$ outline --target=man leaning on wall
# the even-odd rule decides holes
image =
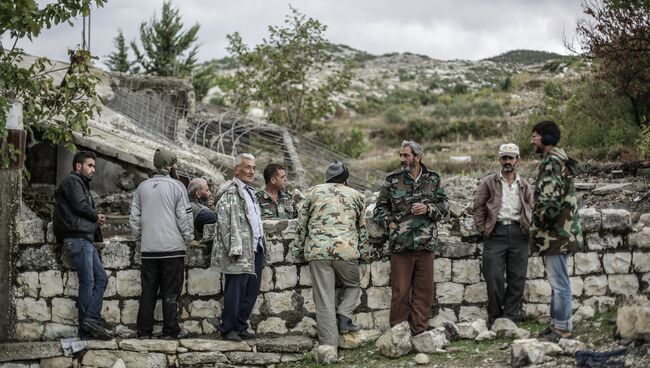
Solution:
[[[55,192],[55,204],[53,224],[53,230],[58,243],[63,243],[73,260],[79,281],[77,304],[78,313],[79,335],[81,339],[95,338],[100,339],[112,339],[111,335],[106,331],[101,314],[104,292],[108,282],[108,278],[95,246],[94,241],[103,241],[100,226],[105,223],[105,216],[97,208],[91,194],[89,186],[95,172],[96,157],[94,153],[89,151],[80,151],[75,154],[72,164],[73,171],[59,185]]]

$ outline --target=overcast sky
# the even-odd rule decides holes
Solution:
[[[481,59],[514,49],[535,49],[567,54],[562,39],[573,36],[576,19],[581,16],[580,0],[335,0],[175,0],[171,3],[180,9],[186,28],[196,23],[200,24],[199,39],[199,60],[203,61],[226,56],[227,34],[239,31],[247,45],[257,44],[267,33],[267,25],[281,25],[291,4],[304,14],[317,19],[328,26],[326,36],[332,43],[343,44],[375,54],[394,52],[409,52],[427,55],[439,59]],[[113,39],[121,28],[127,40],[137,39],[140,22],[160,13],[162,0],[108,0],[105,6],[92,12],[91,51],[102,59],[113,50]],[[66,61],[68,48],[74,48],[81,43],[81,23],[79,19],[73,28],[66,24],[45,31],[35,42],[22,41],[18,44],[29,53]]]

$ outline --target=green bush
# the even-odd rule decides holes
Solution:
[[[650,125],[646,124],[641,130],[639,137],[636,141],[637,149],[639,153],[640,158],[646,159],[650,158]]]
[[[390,106],[384,113],[384,118],[387,123],[392,124],[403,124],[405,121],[404,115],[404,111],[398,106]]]
[[[559,99],[563,97],[564,95],[564,88],[560,81],[553,80],[549,80],[544,86],[544,90],[545,96],[552,98]]]

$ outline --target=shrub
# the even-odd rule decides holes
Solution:
[[[404,115],[404,111],[398,106],[390,106],[384,113],[384,118],[387,123],[392,124],[403,124],[405,120]]]
[[[646,124],[641,130],[639,137],[636,141],[636,144],[640,157],[646,159],[650,158],[650,124]]]

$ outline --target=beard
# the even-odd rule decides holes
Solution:
[[[400,163],[402,171],[409,172],[416,168],[416,162],[414,161],[410,164],[405,163],[407,162],[402,162]]]
[[[508,173],[515,171],[513,165],[509,164],[506,164],[502,166],[502,171]]]

